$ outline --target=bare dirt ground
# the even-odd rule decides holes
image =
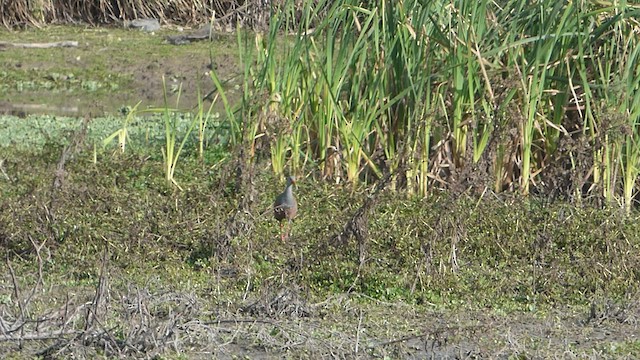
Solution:
[[[593,310],[587,312],[566,308],[544,313],[525,313],[499,314],[489,309],[485,311],[471,310],[447,311],[417,307],[400,302],[392,303],[368,300],[357,294],[335,295],[319,303],[310,303],[295,288],[283,287],[247,297],[230,306],[211,306],[211,302],[218,302],[215,293],[205,298],[189,293],[166,291],[154,293],[147,289],[130,286],[125,290],[112,287],[111,281],[104,278],[94,294],[76,289],[74,295],[59,299],[61,306],[48,308],[35,322],[22,322],[18,314],[8,312],[4,304],[0,352],[11,358],[94,358],[99,355],[114,358],[267,359],[365,359],[369,358],[392,359],[634,359],[637,354],[639,303],[622,308],[606,304],[594,305]],[[74,329],[74,324],[86,322],[85,330]],[[38,301],[37,296],[24,303],[27,307],[31,300]]]

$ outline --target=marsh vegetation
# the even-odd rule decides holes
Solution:
[[[32,98],[71,101],[85,94],[102,108],[79,105],[83,116],[9,114],[0,118],[0,243],[4,256],[0,280],[0,352],[11,358],[121,357],[176,358],[368,358],[544,358],[553,357],[632,358],[640,356],[640,343],[636,337],[640,308],[640,232],[636,207],[639,161],[640,70],[638,8],[631,4],[506,1],[499,2],[322,1],[276,3],[269,15],[247,21],[248,5],[216,26],[246,25],[207,41],[175,47],[161,38],[177,28],[167,27],[154,35],[91,27],[48,27],[2,33],[9,42],[81,37],[78,49],[8,49],[0,53],[2,101],[10,103]],[[3,22],[37,25],[74,14],[90,23],[110,22],[117,12],[62,8],[52,15],[46,1],[24,12],[17,0]],[[282,241],[270,207],[284,184],[284,174],[297,174],[298,214],[289,239]],[[201,13],[160,10],[162,3],[146,2],[145,9],[121,8],[118,17],[127,21],[133,12],[184,23],[211,18],[213,4]]]

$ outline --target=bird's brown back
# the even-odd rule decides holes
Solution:
[[[279,221],[286,220],[284,219],[290,220],[294,218],[297,214],[297,203],[296,199],[292,195],[288,200],[284,197],[278,196],[274,204],[274,217]]]

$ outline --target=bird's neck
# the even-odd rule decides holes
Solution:
[[[285,191],[285,195],[287,198],[291,198],[293,195],[293,184],[289,184],[286,188]]]

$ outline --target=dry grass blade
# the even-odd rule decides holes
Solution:
[[[376,183],[373,191],[371,195],[367,197],[363,203],[349,220],[348,220],[339,234],[333,236],[329,243],[336,245],[345,245],[349,239],[355,237],[357,244],[359,257],[358,258],[359,268],[362,268],[366,260],[367,255],[368,229],[369,216],[380,200],[380,196],[383,190],[389,186],[394,176],[395,175],[386,169],[386,173]],[[395,174],[404,172],[407,167],[403,166],[397,169]]]
[[[8,28],[27,25],[40,26],[46,23],[74,23],[81,21],[92,25],[117,22],[143,18],[156,18],[162,23],[202,24],[208,21],[215,15],[218,24],[229,23],[241,23],[245,26],[252,28],[264,28],[268,22],[271,11],[270,5],[277,9],[280,5],[276,4],[268,5],[264,2],[259,0],[244,1],[230,0],[188,0],[166,1],[160,0],[146,1],[124,0],[113,1],[103,0],[71,1],[59,1],[45,0],[39,1],[37,9],[29,0],[15,0],[0,3],[0,12],[3,25]]]

